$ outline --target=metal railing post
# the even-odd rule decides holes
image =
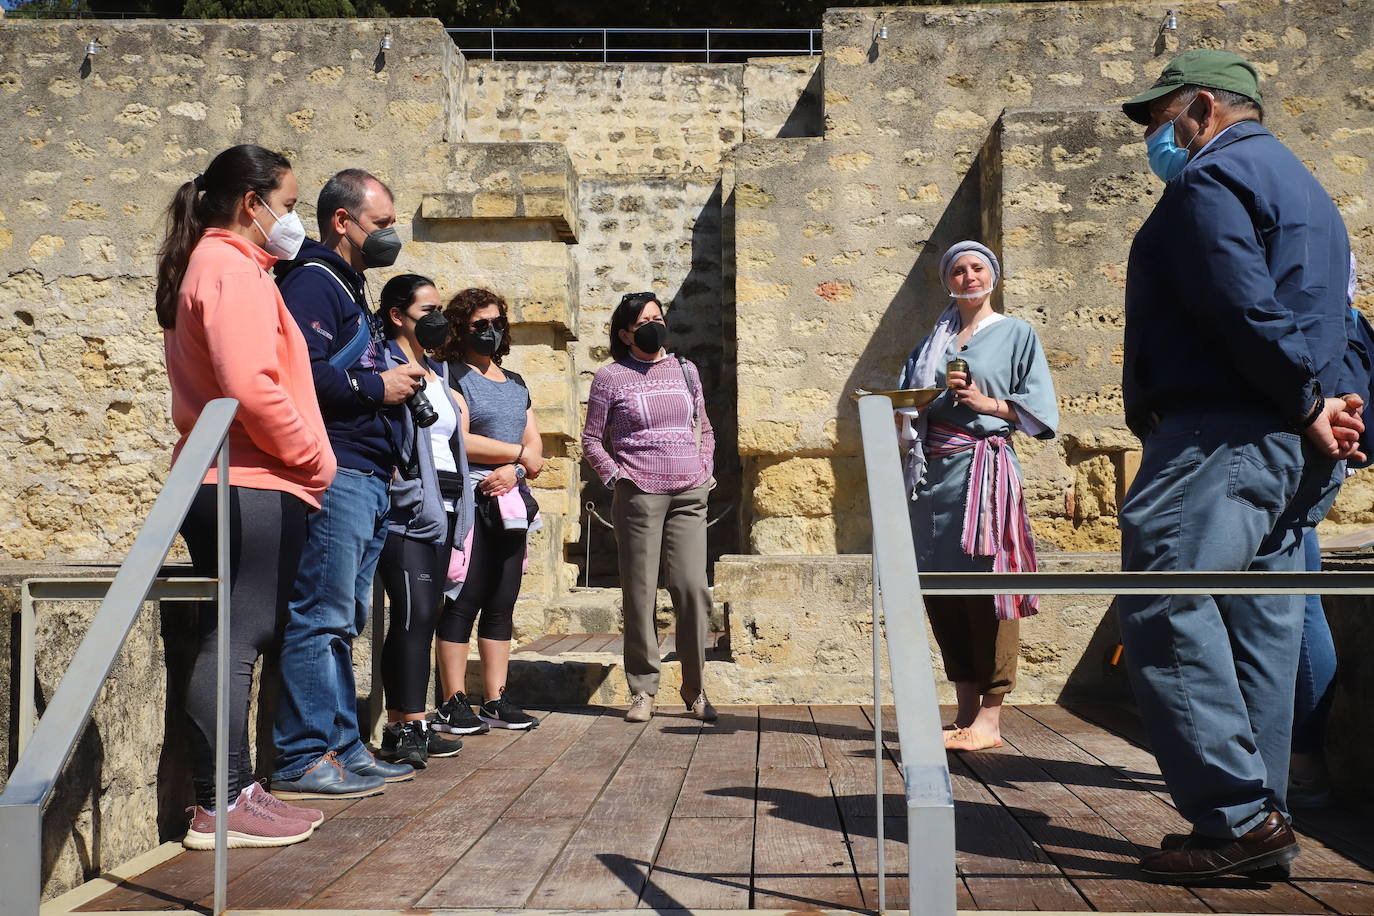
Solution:
[[[228,829],[228,779],[229,711],[231,691],[229,672],[231,565],[230,523],[229,440],[226,436],[219,449],[216,493],[217,515],[217,666],[215,785],[215,810],[214,893],[213,916],[219,916],[227,910]]]
[[[206,405],[120,567],[30,739],[14,765],[0,795],[0,886],[6,914],[38,915],[42,890],[43,810],[90,719],[94,705],[140,613],[143,602],[149,598],[180,527],[217,450],[222,448],[239,403],[232,399],[218,399]]]
[[[21,588],[21,610],[19,644],[20,648],[19,670],[17,756],[22,755],[33,733],[36,708],[36,612],[32,594],[27,580]]]
[[[882,695],[880,622],[880,585],[875,557],[871,557],[872,589],[872,624],[873,702],[876,823],[876,861],[878,896],[878,915],[883,916],[886,912],[885,821],[883,770],[884,753],[881,699]]]
[[[904,777],[908,830],[908,873],[911,913],[923,916],[954,916],[956,911],[954,805],[932,669],[913,538],[905,499],[897,497],[905,491],[892,424],[892,402],[884,396],[870,395],[858,400],[873,537],[875,589],[881,601]]]

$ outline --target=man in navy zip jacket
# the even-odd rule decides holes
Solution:
[[[1335,204],[1299,160],[1262,126],[1263,110],[1255,68],[1230,52],[1194,49],[1171,61],[1155,85],[1122,107],[1145,131],[1150,166],[1167,186],[1132,244],[1127,273],[1123,394],[1127,423],[1144,444],[1141,465],[1120,512],[1124,570],[1302,570],[1302,535],[1327,513],[1342,478],[1345,458],[1358,456],[1360,398],[1334,395],[1358,390],[1345,367],[1348,237]],[[1298,852],[1285,797],[1303,605],[1301,596],[1198,596],[1122,596],[1117,600],[1129,675],[1155,754],[1178,809],[1194,825],[1190,835],[1170,834],[1140,866],[1151,879],[1187,885],[1227,873],[1284,874]]]
[[[284,798],[345,798],[376,794],[390,781],[413,778],[412,767],[376,761],[359,738],[351,645],[367,621],[373,577],[384,539],[390,482],[396,461],[392,417],[422,382],[423,370],[407,365],[384,371],[382,327],[366,303],[363,270],[393,264],[401,244],[394,229],[395,210],[390,189],[366,171],[353,169],[338,173],[322,188],[317,207],[322,242],[306,241],[296,260],[278,265],[278,282],[286,305],[303,332],[311,358],[316,391],[339,470],[318,511],[311,515],[285,630],[281,659],[283,681],[273,736],[279,752],[270,791]]]

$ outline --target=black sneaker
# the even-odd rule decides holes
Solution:
[[[447,736],[431,727],[426,729],[428,752],[429,758],[440,758],[456,756],[463,747],[463,743],[460,739]]]
[[[384,727],[383,734],[378,756],[385,761],[401,764],[408,764],[416,769],[422,769],[426,767],[429,754],[426,731],[422,722],[416,721],[390,723]]]
[[[517,705],[506,698],[504,688],[500,697],[483,703],[479,708],[479,717],[492,727],[519,730],[529,729],[538,726],[540,720],[527,714]]]
[[[432,729],[451,734],[468,735],[485,733],[491,730],[489,726],[473,713],[471,703],[462,692],[458,692],[439,706],[431,722]]]

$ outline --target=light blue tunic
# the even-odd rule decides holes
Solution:
[[[936,369],[934,387],[945,387],[945,363],[957,356],[969,362],[970,376],[984,394],[1010,402],[1023,419],[1024,431],[1042,439],[1053,438],[1058,422],[1058,407],[1047,362],[1033,326],[1018,318],[1005,317],[979,329],[962,349],[953,340]],[[992,557],[970,557],[961,547],[972,449],[945,457],[928,456],[925,474],[909,507],[919,569],[935,571],[991,571]],[[977,437],[1010,435],[1014,425],[998,417],[978,413],[957,402],[946,391],[928,407],[930,422],[955,426]],[[910,355],[902,376],[902,387],[909,387],[920,345]],[[1022,472],[1013,451],[1008,450],[1019,478]]]

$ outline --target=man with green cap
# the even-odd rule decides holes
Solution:
[[[1126,115],[1144,127],[1149,166],[1167,185],[1131,247],[1127,276],[1123,395],[1127,423],[1143,444],[1141,465],[1120,512],[1124,570],[1299,570],[1303,569],[1302,534],[1326,514],[1342,478],[1344,459],[1358,453],[1359,398],[1335,396],[1356,389],[1343,364],[1349,239],[1335,204],[1299,160],[1262,125],[1263,105],[1255,67],[1234,53],[1192,49],[1170,62],[1154,85],[1122,105]],[[1128,672],[1160,766],[1179,811],[1194,825],[1189,835],[1171,835],[1140,863],[1147,877],[1171,883],[1195,883],[1226,873],[1283,873],[1298,852],[1285,797],[1303,604],[1300,596],[1200,596],[1120,597],[1118,605]]]

